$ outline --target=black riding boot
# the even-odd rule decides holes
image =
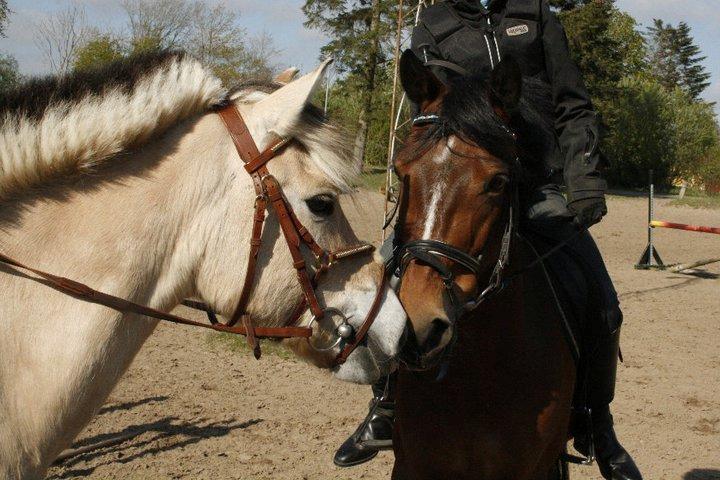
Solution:
[[[394,395],[395,373],[382,378],[373,385],[373,398],[370,403],[369,413],[353,434],[340,446],[334,457],[334,463],[341,467],[355,466],[368,461],[375,457],[380,450],[392,448],[392,436],[394,421]]]
[[[592,356],[588,374],[589,404],[591,409],[592,429],[591,436],[586,433],[575,436],[575,448],[581,453],[587,456],[590,450],[588,442],[590,438],[593,443],[597,462],[601,473],[604,478],[610,480],[641,480],[642,477],[635,463],[629,454],[618,441],[613,428],[613,418],[610,412],[609,406],[614,397],[615,383],[619,350],[620,329],[609,336],[605,335],[598,339],[598,347]]]

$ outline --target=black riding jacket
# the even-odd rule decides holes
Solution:
[[[556,116],[555,125],[562,154],[543,159],[552,178],[558,179],[562,170],[570,201],[603,196],[606,189],[606,183],[599,173],[603,162],[598,148],[600,123],[578,69],[570,56],[567,39],[563,28],[556,15],[550,10],[547,0],[491,0],[487,10],[477,1],[476,8],[482,11],[480,15],[469,16],[452,8],[450,4],[460,2],[441,2],[422,11],[419,23],[412,33],[411,48],[445,82],[454,76],[464,73],[453,65],[470,72],[488,71],[498,64],[503,55],[511,55],[519,62],[524,75],[539,78],[551,86]]]

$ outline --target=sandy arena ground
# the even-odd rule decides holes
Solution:
[[[153,334],[98,416],[78,439],[77,445],[93,443],[122,432],[143,432],[128,442],[74,458],[51,470],[49,478],[132,479],[182,478],[187,479],[389,479],[393,458],[392,452],[383,452],[371,463],[345,470],[333,466],[332,453],[364,416],[369,398],[368,387],[345,384],[300,362],[266,354],[260,361],[230,351],[225,345],[209,341],[205,332],[164,324]],[[625,364],[620,367],[615,412],[618,435],[636,459],[646,479],[720,480],[720,269],[717,264],[696,276],[634,270],[633,266],[645,246],[646,199],[614,197],[609,200],[610,216],[593,230],[621,296],[626,317],[623,333]],[[720,256],[720,236],[658,229],[656,236],[658,249],[666,262],[686,261]],[[670,207],[667,200],[658,200],[657,219],[703,225],[720,225],[720,211]],[[377,239],[377,224],[361,223],[354,206],[346,207],[362,237]],[[365,192],[356,204],[378,213],[381,208],[381,198]],[[572,469],[574,479],[601,479],[596,466]]]

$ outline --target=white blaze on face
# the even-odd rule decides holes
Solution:
[[[443,198],[443,193],[447,191],[444,178],[432,179],[433,186],[431,192],[431,197],[428,209],[422,237],[424,239],[431,239],[432,234],[437,220],[437,212],[440,200]],[[449,148],[445,148],[442,154],[433,157],[433,162],[437,164],[442,164],[448,161],[451,153]]]
[[[438,208],[438,204],[442,196],[442,192],[444,191],[444,186],[442,183],[435,184],[432,189],[432,195],[428,209],[428,213],[425,224],[422,239],[430,239],[436,222],[436,215]]]

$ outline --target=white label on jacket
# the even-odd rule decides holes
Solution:
[[[527,24],[523,24],[515,26],[514,26],[507,29],[506,32],[509,36],[517,36],[525,34],[529,32],[529,28]]]

